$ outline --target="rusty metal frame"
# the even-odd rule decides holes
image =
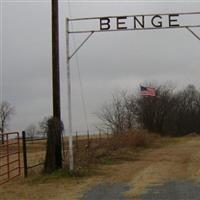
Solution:
[[[21,175],[20,156],[20,144],[19,133],[17,132],[12,132],[10,133],[0,133],[0,137],[1,137],[5,138],[4,144],[0,144],[0,152],[3,152],[5,149],[5,153],[2,153],[2,155],[0,155],[0,185],[1,185],[15,178],[16,177]],[[17,145],[17,150],[13,152],[9,150],[12,145]],[[8,136],[12,136],[10,135],[15,136],[16,142],[12,142],[11,138]],[[17,163],[17,167],[11,168],[11,166],[13,163]],[[16,155],[17,153],[17,158],[13,160],[12,159],[13,155]],[[2,159],[6,159],[6,163],[3,163],[2,165]],[[15,176],[11,174],[14,172],[16,172]],[[1,169],[5,169],[5,172],[1,172],[4,171]],[[6,178],[2,178],[1,180],[1,177],[5,177],[6,175]]]

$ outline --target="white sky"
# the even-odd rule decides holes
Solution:
[[[79,51],[76,57],[71,60],[72,80],[72,100],[73,130],[84,132],[86,128],[81,100],[81,94],[77,68],[77,60],[78,60],[82,81],[89,124],[92,131],[97,119],[94,114],[101,106],[104,102],[109,100],[114,91],[121,89],[128,89],[129,92],[136,92],[139,84],[145,81],[155,81],[159,83],[171,81],[178,87],[183,87],[188,84],[194,84],[198,89],[200,86],[200,42],[185,29],[171,30],[138,31],[107,33],[95,33],[83,47]],[[1,64],[0,68],[1,76],[0,86],[1,90],[1,100],[8,100],[16,109],[16,113],[13,117],[10,124],[10,129],[21,131],[26,128],[29,124],[38,122],[45,116],[51,115],[52,111],[51,74],[51,1],[17,1],[1,0],[0,19],[1,24],[0,56]],[[60,55],[61,89],[62,116],[67,132],[67,95],[65,31],[65,17],[86,17],[118,15],[130,15],[152,13],[160,13],[191,12],[200,11],[200,0],[198,1],[73,1],[69,2],[65,1],[60,1]],[[80,36],[70,37],[70,50],[73,51],[75,39],[76,47],[85,36],[84,34]],[[196,22],[200,16],[190,17],[190,22]],[[200,36],[200,28],[196,28],[192,30]]]

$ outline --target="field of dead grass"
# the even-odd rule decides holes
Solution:
[[[120,142],[116,138],[116,142],[112,141],[113,146],[109,147],[115,149],[109,157],[105,156],[104,159],[104,164],[97,164],[92,166],[91,172],[84,177],[72,177],[68,175],[66,171],[57,172],[49,176],[43,175],[33,175],[27,178],[26,180],[22,177],[0,187],[0,195],[2,199],[15,200],[32,199],[36,200],[40,199],[69,200],[74,200],[79,199],[86,190],[95,185],[102,182],[126,182],[130,184],[130,189],[126,194],[127,197],[131,199],[138,199],[140,195],[146,191],[147,187],[151,186],[155,184],[160,184],[166,181],[178,179],[192,179],[200,182],[200,154],[199,150],[200,144],[200,136],[194,136],[179,138],[160,138],[155,135],[151,136],[154,140],[153,145],[150,144],[148,139],[147,143],[139,139],[132,140],[132,137],[139,137],[141,136],[127,136],[126,140],[120,136]],[[137,145],[133,146],[133,141],[138,140]],[[124,145],[128,140],[129,145],[124,146]],[[116,143],[120,143],[117,149]],[[149,137],[144,135],[141,137]],[[124,139],[126,142],[122,142]]]

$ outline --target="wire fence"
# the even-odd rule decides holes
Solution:
[[[96,151],[104,148],[108,145],[110,138],[111,140],[112,135],[108,133],[104,134],[100,132],[97,134],[89,134],[89,132],[85,135],[77,133],[73,137],[73,148],[74,162],[75,170],[79,170],[81,168],[85,168],[92,164],[96,163],[95,158],[96,160]],[[22,131],[22,139],[21,137],[22,143],[23,162],[24,174],[26,178],[29,174],[41,172],[44,168],[46,152],[47,142],[47,138],[34,138],[26,137],[26,133]],[[69,153],[68,136],[62,138],[62,151],[63,165],[65,168],[69,168]],[[103,151],[98,151],[101,152]]]
[[[78,175],[82,175],[85,169],[89,169],[97,164],[104,163],[114,158],[113,156],[117,155],[116,152],[124,148],[131,147],[141,147],[147,146],[153,142],[151,141],[156,141],[158,137],[157,135],[146,133],[148,132],[135,131],[121,134],[108,133],[89,134],[89,132],[85,135],[77,132],[73,137],[73,144],[74,166],[74,172]],[[23,173],[26,178],[28,175],[41,173],[44,169],[45,160],[47,144],[47,138],[34,138],[26,137],[26,134],[23,130],[21,139],[17,132],[17,138],[13,138],[8,141],[8,135],[4,144],[1,144],[0,153],[0,161],[1,159],[0,171],[1,177],[6,178],[5,182]],[[63,168],[69,168],[69,150],[68,139],[70,139],[66,136],[62,138],[62,148]],[[125,154],[121,154],[119,159],[123,158],[130,159],[131,156]],[[16,164],[18,166],[10,168],[12,164]],[[18,174],[10,174],[14,172],[14,171]]]
[[[108,133],[89,134],[89,132],[85,135],[77,133],[73,137],[73,146],[74,166],[74,170],[78,175],[82,173],[82,168],[84,172],[84,170],[89,168],[98,164],[104,163],[112,159],[126,159],[130,160],[131,156],[123,153],[119,155],[119,153],[123,148],[136,147],[145,147],[151,144],[159,138],[158,135],[148,133],[144,131],[143,132],[135,130],[131,132],[116,134],[112,133]],[[22,142],[23,146],[23,150],[24,172],[25,177],[32,173],[36,172],[37,173],[41,172],[44,168],[46,152],[47,142],[47,138],[26,138],[24,131],[23,133]],[[69,138],[65,136],[62,141],[62,148],[63,168],[69,168],[69,149],[68,140]],[[120,156],[119,158],[116,156]]]
[[[35,172],[40,172],[43,170],[44,166],[45,157],[46,151],[47,138],[42,138],[26,137],[26,134],[24,130],[22,133],[22,139],[21,137],[22,143],[23,160],[24,176],[27,177],[28,175],[29,174]]]
[[[92,164],[99,162],[100,157],[106,154],[109,154],[108,147],[112,138],[112,134],[107,134],[109,133],[104,134],[100,132],[98,133],[100,134],[93,134],[93,135],[88,133],[88,134],[84,136],[78,135],[78,133],[76,133],[76,135],[74,138],[74,158],[75,170],[80,170],[78,169],[88,167]]]

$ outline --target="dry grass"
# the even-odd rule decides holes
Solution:
[[[111,143],[113,144],[114,148],[119,149],[117,148],[124,147],[146,147],[150,146],[156,142],[156,141],[160,139],[160,136],[156,134],[147,132],[148,131],[135,130],[134,131],[130,131],[126,133],[122,134],[117,134],[113,135]]]
[[[131,199],[139,199],[139,195],[145,192],[148,187],[157,184],[161,184],[166,181],[178,179],[184,180],[189,179],[200,181],[200,151],[199,153],[200,140],[200,136],[192,136],[180,138],[161,138],[156,135],[138,131],[134,132],[130,132],[123,136],[119,135],[114,137],[110,137],[106,141],[102,138],[100,148],[94,138],[92,146],[95,159],[90,161],[95,162],[95,167],[89,175],[81,178],[68,176],[66,171],[49,176],[41,175],[32,175],[26,181],[22,178],[16,180],[5,185],[0,188],[0,195],[2,199],[9,200],[28,199],[32,200],[47,199],[58,200],[62,199],[73,200],[80,199],[84,191],[100,182],[126,182],[130,184],[130,190],[125,195]],[[101,163],[105,163],[107,165],[102,165]],[[85,140],[84,146],[87,142]],[[117,144],[119,144],[118,149]]]
[[[100,163],[113,164],[117,161],[122,160],[121,161],[130,159],[134,155],[138,154],[135,148],[138,147],[145,146],[146,147],[150,145],[150,138],[156,137],[152,135],[149,135],[145,132],[141,133],[137,132],[137,133],[130,132],[123,135],[122,134],[114,135],[101,135],[101,138],[95,137],[90,137],[89,144],[89,149],[88,144],[87,137],[81,137],[79,141],[79,153],[78,155],[80,160],[83,167],[77,169],[79,174],[82,175],[81,169],[84,174],[87,167],[87,176],[82,178],[78,178],[68,176],[67,172],[59,172],[50,176],[43,175],[39,175],[35,173],[31,173],[31,175],[28,179],[24,180],[22,177],[7,184],[3,185],[0,189],[0,194],[2,199],[31,199],[45,199],[67,199],[71,200],[80,198],[84,191],[93,185],[98,183],[105,179],[104,175],[110,170],[106,169],[106,173],[105,173],[104,168]],[[44,151],[45,143],[43,140],[35,143],[30,142],[27,146],[28,154],[28,158],[29,164],[33,164],[38,162],[40,156],[44,156]],[[95,166],[96,170],[94,170],[90,171],[90,175],[88,174],[89,170],[91,170],[91,166]],[[105,168],[110,166],[114,165],[106,165]],[[86,161],[83,165],[83,160]]]
[[[136,131],[130,131],[126,133],[121,134],[103,135],[105,136],[100,138],[94,137],[90,137],[90,141],[82,139],[75,145],[75,160],[76,172],[79,174],[84,170],[93,165],[100,164],[112,164],[120,161],[129,160],[133,160],[134,154],[141,148],[146,148],[156,144],[160,139],[159,135],[147,133],[149,132],[134,130]]]
[[[148,132],[136,130],[135,131],[131,131],[127,133],[121,134],[112,134],[90,135],[89,140],[87,135],[78,136],[78,138],[74,137],[74,141],[75,143],[74,148],[75,164],[78,170],[90,167],[90,165],[102,163],[106,163],[112,160],[112,161],[122,159],[121,152],[123,155],[123,151],[127,151],[127,148],[140,148],[138,147],[144,148],[148,147],[155,143],[160,139],[158,135],[153,134],[149,134]],[[46,140],[32,141],[27,142],[27,154],[28,166],[32,166],[44,162],[45,158],[46,144]],[[65,144],[64,146],[66,151],[65,158],[65,165],[68,166],[68,137],[65,137],[64,140]],[[15,151],[17,146],[12,146],[11,151]],[[127,155],[125,159],[130,159],[131,155]],[[21,143],[21,149],[20,150],[22,156],[22,140]],[[21,166],[23,166],[23,162],[21,162]]]
[[[41,176],[34,176],[30,177],[25,180],[21,178],[2,186],[0,189],[0,193],[1,199],[8,200],[41,200],[39,199],[46,200],[67,200],[65,199],[72,200],[79,199],[82,195],[83,191],[84,191],[89,187],[91,187],[94,183],[98,182],[98,178],[88,179],[79,179],[67,177],[57,175],[53,174],[53,175],[46,177],[45,175]]]

